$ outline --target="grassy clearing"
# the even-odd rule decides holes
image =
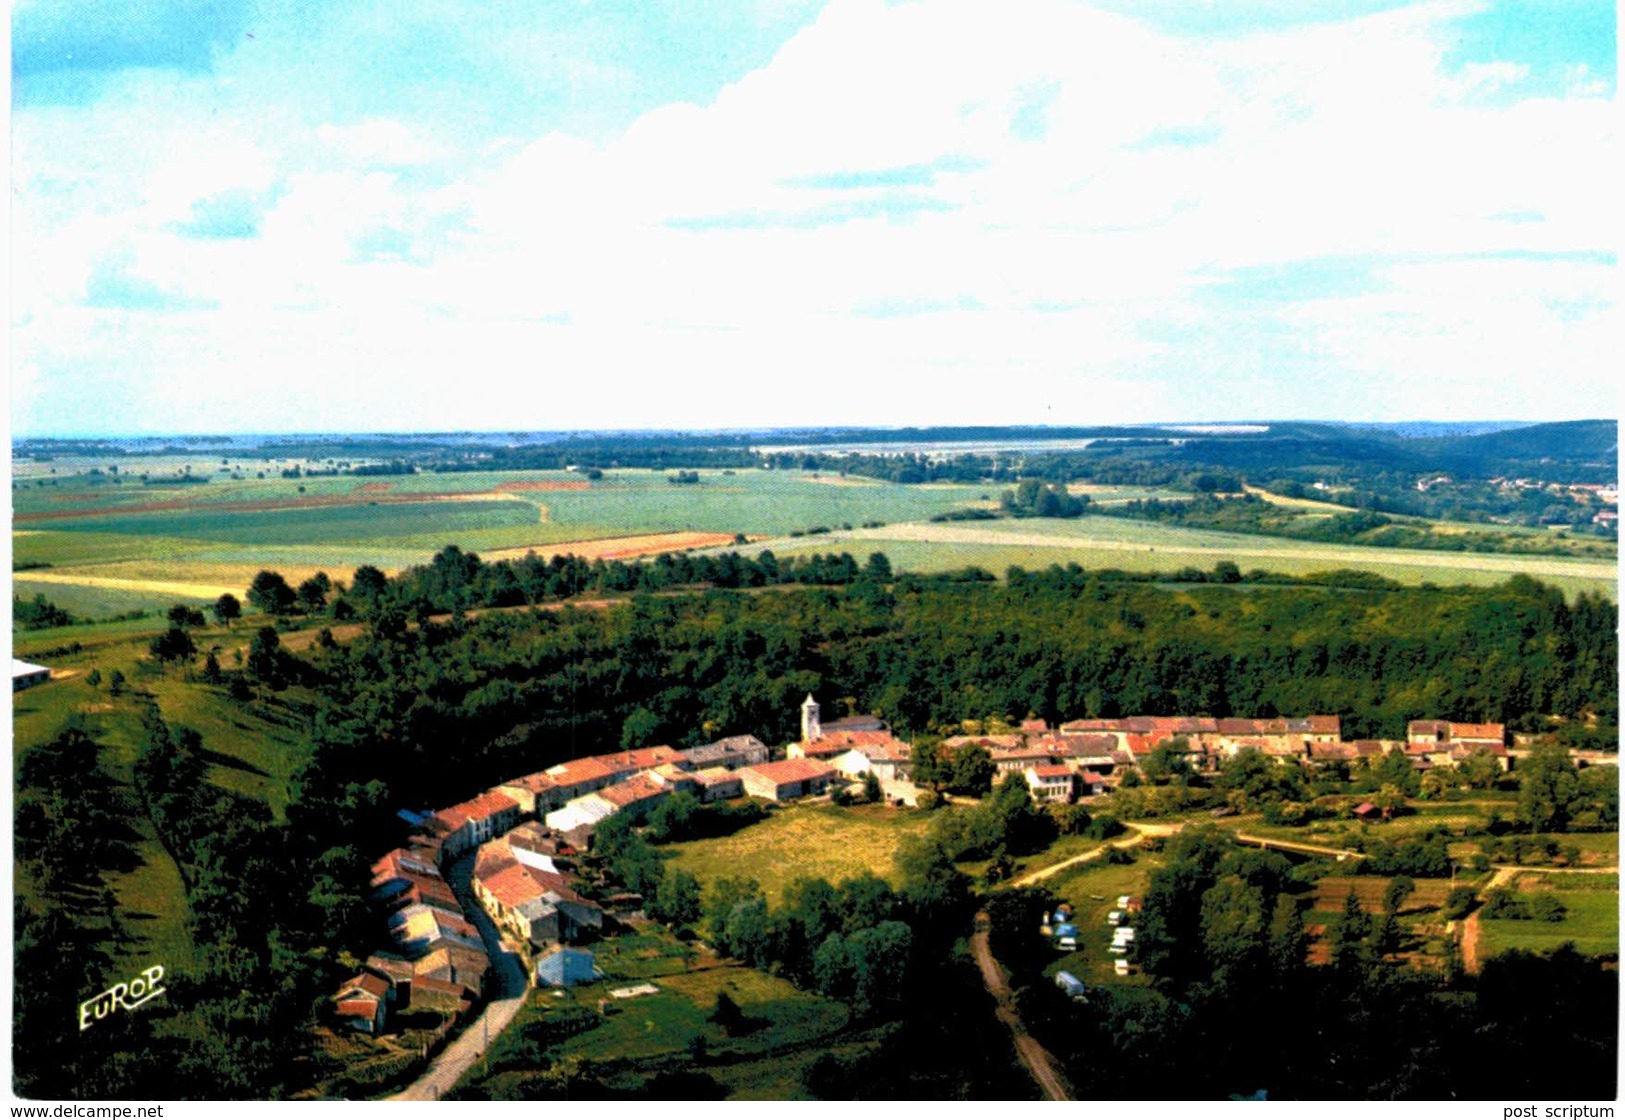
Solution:
[[[1016,878],[1054,865],[1093,849],[1099,848],[1106,842],[1080,835],[1060,836],[1047,848],[1041,852],[1017,860],[1011,878]],[[988,859],[958,863],[959,869],[977,879],[981,878],[993,861]]]
[[[829,805],[792,805],[731,836],[668,845],[672,866],[688,871],[704,882],[726,877],[755,878],[771,902],[777,903],[794,879],[821,876],[834,883],[869,870],[895,884],[899,879],[893,856],[905,838],[924,834],[929,818],[925,813],[874,806],[842,808]]]
[[[638,1091],[655,1073],[697,1069],[725,1085],[730,1096],[751,1099],[791,1099],[803,1096],[800,1071],[822,1051],[821,1042],[847,1043],[848,1009],[841,1003],[797,989],[787,981],[762,972],[700,958],[692,971],[685,970],[675,942],[665,933],[654,930],[607,940],[594,948],[609,979],[562,994],[533,992],[513,1023],[492,1046],[488,1062],[470,1073],[461,1087],[479,1087],[498,1095],[514,1091],[552,1063],[581,1059],[618,1091]],[[730,1036],[709,1020],[723,992],[739,1006],[746,1028]],[[588,1017],[588,1030],[561,1038],[554,1023],[602,1006],[605,1013]],[[609,996],[610,990],[644,978],[655,984],[659,991],[620,1001]],[[661,972],[644,973],[631,963],[664,960]]]
[[[308,748],[292,719],[283,724],[272,700],[263,712],[250,713],[227,699],[221,691],[185,681],[176,674],[155,677],[138,668],[146,638],[104,633],[122,623],[95,627],[77,627],[56,633],[103,631],[101,638],[84,641],[85,650],[48,659],[54,668],[75,670],[77,674],[14,695],[13,750],[18,753],[52,738],[76,720],[102,745],[97,762],[116,782],[121,817],[130,829],[134,867],[103,872],[125,926],[126,939],[109,946],[120,974],[157,962],[180,974],[194,966],[194,951],[187,927],[187,900],[179,869],[160,843],[133,787],[133,766],[143,733],[133,697],[111,697],[106,680],[98,690],[87,685],[84,671],[95,665],[107,676],[114,667],[124,672],[132,688],[153,693],[167,721],[192,727],[202,733],[211,782],[268,803],[279,818],[285,810],[288,782]],[[224,630],[205,630],[197,638],[205,648]],[[27,881],[19,878],[17,890],[27,892]],[[148,619],[146,629],[162,625]]]
[[[568,1050],[603,1061],[643,1059],[687,1050],[696,1034],[705,1039],[709,1053],[751,1054],[789,1043],[806,1043],[845,1027],[850,1012],[841,1003],[799,991],[786,980],[741,967],[719,967],[692,973],[669,975],[657,980],[658,993],[610,1002],[613,1011],[602,1025],[571,1040]],[[732,1039],[707,1020],[724,991],[736,1002],[747,1017],[763,1021],[754,1031]],[[604,996],[610,984],[580,989],[576,997],[584,1003]]]
[[[1560,897],[1568,912],[1562,921],[1480,919],[1482,952],[1486,957],[1515,949],[1537,952],[1553,949],[1566,942],[1573,942],[1580,952],[1592,954],[1618,954],[1619,900],[1617,890],[1567,890]]]
[[[1097,861],[1079,865],[1078,870],[1065,872],[1039,885],[1073,906],[1075,924],[1079,931],[1077,951],[1061,955],[1044,971],[1047,977],[1065,969],[1087,984],[1123,984],[1141,986],[1149,982],[1141,973],[1126,978],[1115,975],[1113,962],[1117,959],[1107,951],[1112,936],[1106,921],[1109,912],[1116,909],[1116,899],[1122,895],[1143,896],[1151,873],[1162,861],[1138,852],[1132,865],[1108,865]]]

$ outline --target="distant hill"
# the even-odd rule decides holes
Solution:
[[[1618,423],[1612,420],[1586,420],[1538,424],[1516,429],[1438,442],[1437,452],[1445,458],[1468,462],[1497,462],[1507,466],[1520,463],[1551,463],[1571,465],[1602,465],[1615,463],[1618,452]]]

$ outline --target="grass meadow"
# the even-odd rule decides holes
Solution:
[[[1514,889],[1526,899],[1532,890],[1552,890],[1566,910],[1565,918],[1556,922],[1535,919],[1515,920],[1480,918],[1481,951],[1486,957],[1511,950],[1546,951],[1571,941],[1580,952],[1601,955],[1618,953],[1619,935],[1618,875],[1568,874],[1520,875]]]
[[[1088,568],[1113,568],[1134,572],[1165,572],[1190,567],[1206,570],[1221,560],[1231,560],[1246,572],[1256,568],[1292,576],[1345,568],[1369,572],[1406,584],[1495,584],[1515,574],[1527,574],[1559,587],[1569,596],[1587,590],[1616,597],[1617,564],[1614,560],[1429,551],[1326,544],[1089,516],[1071,520],[1024,519],[1007,521],[905,524],[835,533],[819,538],[764,541],[756,545],[782,555],[819,551],[885,551],[896,569],[926,572],[952,570],[974,565],[1000,575],[1012,565],[1033,569],[1074,562]]]
[[[897,570],[928,572],[978,566],[1000,575],[1013,564],[1036,570],[1056,563],[1147,572],[1210,567],[1222,559],[1291,576],[1350,567],[1408,583],[1495,583],[1522,571],[1573,593],[1588,589],[1614,596],[1618,565],[1614,560],[1434,552],[1320,544],[1089,516],[1073,520],[930,522],[940,512],[994,504],[999,488],[993,485],[906,486],[811,471],[703,470],[696,485],[673,485],[664,471],[612,470],[596,481],[568,472],[466,472],[388,477],[228,478],[192,485],[111,484],[106,477],[63,477],[15,488],[14,562],[23,594],[45,594],[75,613],[91,618],[238,593],[258,570],[272,567],[296,582],[321,570],[341,581],[363,563],[391,572],[426,561],[448,543],[474,552],[567,550],[572,543],[661,532],[742,533],[779,554],[885,551]],[[1094,500],[1113,503],[1156,493],[1139,487],[1091,487]]]
[[[459,1085],[460,1091],[500,1096],[523,1093],[522,1086],[550,1064],[583,1061],[616,1090],[636,1092],[655,1074],[699,1070],[720,1082],[730,1097],[742,1099],[801,1099],[801,1069],[828,1045],[845,1041],[851,1012],[840,1002],[798,989],[784,979],[687,951],[663,930],[654,925],[605,941],[593,947],[606,979],[565,992],[533,991],[511,1026],[492,1045],[487,1061],[470,1072]],[[730,1036],[710,1019],[723,993],[739,1006],[746,1027]],[[609,992],[638,983],[653,983],[657,992],[616,1000]],[[587,1029],[564,1037],[557,1024],[600,1008],[598,1013],[585,1015]]]
[[[376,478],[218,479],[202,485],[154,486],[65,477],[49,488],[15,490],[14,562],[28,594],[42,593],[77,614],[95,617],[242,592],[257,571],[271,567],[296,582],[321,570],[341,581],[363,563],[391,572],[426,562],[447,543],[475,552],[567,550],[572,543],[652,533],[687,531],[778,538],[815,528],[922,519],[985,498],[983,488],[954,486],[914,487],[790,471],[701,471],[698,485],[673,485],[663,471],[621,470],[592,481],[568,472],[472,472]]]
[[[896,885],[898,877],[894,854],[905,838],[923,835],[930,820],[925,813],[876,805],[844,807],[825,805],[789,805],[731,836],[666,845],[661,850],[670,853],[670,866],[691,872],[704,884],[725,877],[756,879],[772,905],[780,902],[788,885],[798,878],[823,877],[834,883],[869,870]]]
[[[22,637],[17,654],[41,656],[42,643],[73,635],[83,649],[53,653],[48,659],[59,678],[14,695],[13,757],[54,737],[71,724],[81,725],[101,745],[96,758],[85,763],[98,766],[113,779],[132,854],[130,865],[105,874],[127,936],[111,947],[115,975],[156,962],[180,973],[194,964],[194,951],[188,930],[186,895],[179,868],[160,842],[134,788],[134,763],[144,736],[134,695],[112,696],[107,678],[115,668],[125,675],[131,689],[151,694],[167,722],[193,728],[201,734],[211,782],[267,804],[279,820],[285,810],[289,780],[309,748],[272,697],[245,708],[226,697],[223,690],[188,682],[175,669],[160,675],[145,661],[146,637],[156,625],[151,619],[66,628]],[[247,638],[247,631],[210,628],[195,634],[201,648]],[[86,678],[91,668],[101,669],[103,681],[94,689]]]

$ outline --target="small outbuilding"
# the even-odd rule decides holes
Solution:
[[[577,984],[590,983],[599,978],[593,953],[587,950],[561,947],[539,959],[534,967],[537,986],[558,987],[569,987]]]
[[[1056,974],[1055,978],[1056,986],[1062,990],[1070,999],[1083,999],[1087,993],[1087,986],[1071,973],[1066,971],[1061,971]]]

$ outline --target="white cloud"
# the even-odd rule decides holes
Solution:
[[[1599,334],[1614,297],[1595,261],[1540,257],[1603,250],[1614,207],[1602,157],[1613,141],[1609,105],[1576,73],[1566,98],[1512,99],[1528,69],[1513,59],[1444,72],[1445,30],[1470,7],[1440,4],[1239,39],[1182,40],[1074,3],[903,5],[837,0],[763,66],[701,105],[662,105],[616,136],[591,143],[560,132],[461,151],[424,123],[380,118],[300,130],[285,112],[214,122],[208,106],[161,90],[95,113],[54,108],[19,128],[18,270],[19,424],[48,429],[65,400],[54,370],[108,368],[155,381],[154,402],[202,401],[199,425],[311,426],[314,417],[223,388],[275,379],[291,398],[319,392],[331,426],[695,424],[784,422],[760,387],[815,378],[828,422],[1119,419],[1237,415],[1411,415],[1413,406],[1468,415],[1585,413],[1608,365]],[[1327,259],[1370,263],[1378,292],[1293,292],[1266,310],[1214,300],[1213,277]],[[161,289],[219,303],[214,314],[99,316],[76,306],[94,269],[117,253]],[[211,242],[172,229],[200,200],[227,190],[276,190],[255,237]],[[148,424],[162,426],[176,414],[154,403]],[[86,138],[51,143],[84,118]],[[104,162],[92,172],[87,153],[105,139]],[[1419,376],[1450,391],[1418,396]]]

